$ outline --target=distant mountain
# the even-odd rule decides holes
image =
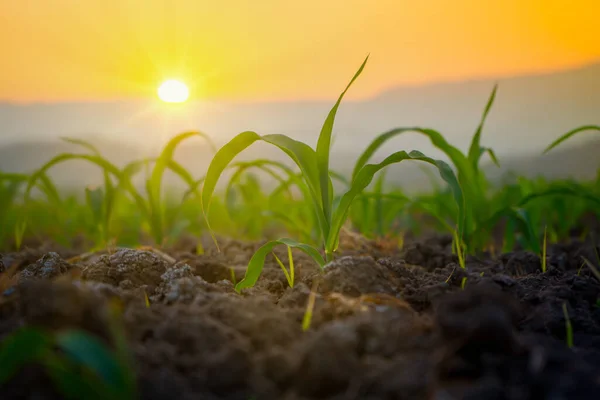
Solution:
[[[398,126],[423,126],[439,130],[449,142],[463,150],[467,149],[486,102],[495,83],[499,85],[496,100],[483,130],[482,144],[493,148],[503,163],[501,171],[491,167],[490,173],[499,176],[509,167],[526,174],[541,173],[552,175],[571,174],[593,176],[600,142],[594,142],[594,133],[583,133],[555,151],[543,157],[538,156],[548,144],[566,131],[584,124],[600,124],[600,62],[592,65],[556,73],[393,88],[369,99],[343,102],[336,119],[331,161],[334,168],[348,174],[360,153],[377,134]],[[326,102],[321,101],[244,103],[222,102],[195,102],[176,109],[152,102],[34,104],[28,105],[0,104],[0,169],[6,171],[30,171],[54,155],[64,151],[78,151],[77,147],[56,141],[61,136],[81,137],[96,143],[110,159],[122,164],[133,159],[156,154],[169,138],[183,130],[196,129],[209,133],[219,147],[240,131],[254,130],[262,134],[283,133],[314,146],[322,124],[334,101]],[[395,151],[417,149],[435,158],[445,158],[426,138],[413,132],[393,139],[375,154],[374,160],[378,160]],[[176,155],[198,177],[206,171],[210,153],[200,138],[185,142]],[[416,188],[428,181],[416,165],[407,164],[394,168],[389,178]],[[85,177],[86,182],[98,174],[95,168],[78,163],[72,163],[56,169],[56,175],[66,183],[78,177]],[[264,144],[255,144],[243,153],[243,159],[264,158],[287,159],[280,151]]]
[[[560,147],[546,154],[517,155],[500,157],[500,168],[484,160],[484,170],[492,182],[499,183],[504,181],[514,174],[531,178],[535,177],[589,179],[594,178],[600,166],[600,134],[598,139],[589,141],[581,145]],[[0,147],[0,171],[23,172],[32,172],[58,154],[67,152],[78,153],[86,152],[76,146],[62,142],[47,142],[43,143],[20,143]],[[101,169],[82,161],[70,161],[52,168],[50,175],[60,187],[80,189],[88,185],[102,185]],[[389,167],[386,179],[391,183],[402,186],[408,191],[417,191],[430,189],[429,177],[421,170],[426,164],[406,163],[402,165]],[[178,149],[174,157],[188,169],[194,177],[199,178],[205,174],[212,155],[211,150],[201,143],[193,143]],[[123,145],[117,142],[97,141],[97,147],[112,162],[120,167],[129,162],[149,155],[142,152],[134,146]],[[269,157],[293,166],[287,156],[264,145],[260,145],[256,148],[251,148],[240,159],[248,160]],[[355,154],[336,152],[331,161],[332,169],[349,176],[357,158]],[[183,188],[183,184],[172,174],[166,174],[167,187]]]

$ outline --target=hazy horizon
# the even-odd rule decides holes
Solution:
[[[483,131],[481,144],[494,149],[503,165],[503,169],[490,168],[488,173],[498,179],[510,169],[528,175],[593,177],[598,167],[594,153],[599,147],[595,135],[582,134],[565,144],[564,149],[576,151],[541,157],[542,150],[557,137],[577,126],[600,123],[600,63],[549,74],[524,75],[510,78],[394,87],[366,100],[347,100],[340,106],[334,127],[334,143],[332,149],[332,168],[347,173],[360,153],[377,134],[399,126],[423,126],[439,130],[449,142],[463,150],[467,149],[494,84],[498,83],[497,96]],[[108,158],[121,165],[134,159],[157,154],[168,139],[185,130],[200,130],[208,133],[219,147],[240,131],[254,130],[262,134],[283,133],[314,146],[322,124],[334,101],[300,101],[282,102],[190,102],[173,106],[156,102],[74,103],[23,105],[0,104],[0,170],[7,172],[30,172],[60,152],[78,150],[73,145],[57,143],[60,136],[67,136],[87,139],[98,145]],[[199,177],[205,172],[211,155],[200,138],[184,142],[176,155],[177,159]],[[396,150],[419,150],[430,156],[445,159],[444,155],[432,146],[425,137],[413,133],[394,139],[375,155],[376,160]],[[53,169],[53,176],[61,183],[78,185],[102,178],[94,167],[80,166],[76,169],[70,164]],[[426,182],[424,175],[416,167],[408,165],[391,168],[390,179],[420,189]],[[264,144],[257,144],[243,152],[239,159],[268,158],[289,162],[278,150]],[[340,87],[347,83],[340,80]]]
[[[351,139],[351,146],[364,146],[374,135],[398,126],[424,126],[437,129],[448,136],[448,140],[460,146],[466,145],[480,119],[481,113],[494,84],[498,83],[498,92],[483,134],[483,142],[502,153],[510,152],[525,153],[545,147],[549,141],[575,126],[598,123],[600,104],[600,62],[554,73],[518,75],[510,78],[472,79],[460,82],[447,82],[391,87],[365,100],[343,100],[334,128],[341,146]],[[108,141],[115,140],[139,145],[148,152],[158,148],[173,135],[185,130],[201,130],[211,135],[216,142],[222,144],[235,134],[245,130],[255,130],[260,133],[284,133],[310,142],[315,140],[325,116],[334,102],[333,100],[310,100],[257,102],[237,101],[208,102],[194,101],[172,105],[161,103],[157,100],[108,102],[12,104],[0,101],[0,145],[21,142],[51,141],[63,136],[70,136]],[[430,148],[426,139],[413,135],[407,144],[425,150]],[[524,136],[514,130],[527,131],[530,135]],[[339,83],[341,89],[346,82],[340,78]],[[520,138],[519,147],[511,141]]]

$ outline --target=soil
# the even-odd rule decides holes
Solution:
[[[110,341],[104,307],[115,297],[122,302],[125,333],[133,356],[141,399],[281,399],[286,400],[333,399],[440,399],[597,399],[600,392],[600,283],[582,263],[582,256],[595,261],[593,244],[576,240],[548,247],[547,271],[542,274],[540,257],[521,250],[497,256],[468,257],[465,271],[451,252],[451,237],[438,236],[412,241],[401,250],[348,235],[338,258],[321,273],[303,253],[295,253],[296,281],[291,289],[277,263],[270,257],[256,286],[236,294],[232,280],[242,279],[247,261],[260,244],[222,239],[220,254],[208,246],[205,255],[195,255],[193,244],[161,251],[149,249],[122,249],[76,257],[72,250],[39,247],[1,256],[0,271],[14,274],[11,284],[2,291],[0,306],[0,340],[23,325],[41,326],[51,330],[78,328]],[[45,372],[33,365],[22,370],[0,389],[1,399],[61,399]],[[317,292],[311,328],[304,333],[302,322],[311,290]],[[572,325],[574,347],[567,347],[564,303]],[[277,249],[278,256],[286,263],[286,249]]]

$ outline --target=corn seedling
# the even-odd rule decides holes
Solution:
[[[416,151],[409,152],[401,151],[392,154],[378,164],[369,164],[365,162],[356,169],[349,188],[334,205],[333,186],[329,170],[331,137],[336,114],[344,95],[363,70],[368,58],[367,57],[344,90],[329,113],[323,125],[315,149],[303,143],[281,134],[259,135],[252,131],[241,132],[218,151],[209,166],[203,186],[202,201],[204,214],[208,226],[208,213],[212,197],[219,177],[236,156],[255,142],[262,141],[277,147],[290,157],[302,173],[302,177],[309,190],[311,204],[317,219],[324,256],[314,247],[286,238],[270,241],[258,250],[249,262],[245,278],[236,285],[236,291],[240,292],[244,288],[253,286],[261,273],[265,257],[276,245],[283,244],[297,248],[306,253],[322,268],[326,262],[331,262],[339,244],[339,235],[348,215],[349,209],[355,199],[371,182],[375,174],[387,166],[407,160],[421,161],[436,166],[442,178],[451,186],[460,209],[463,215],[462,193],[454,172],[446,163],[432,159]]]
[[[428,137],[432,144],[446,155],[452,162],[457,172],[458,178],[457,187],[450,186],[458,205],[458,209],[452,213],[456,228],[452,228],[450,232],[457,230],[459,239],[465,243],[467,251],[479,250],[481,246],[480,242],[481,234],[473,234],[488,217],[489,208],[486,203],[485,191],[487,184],[484,175],[480,170],[479,165],[482,156],[487,153],[496,165],[498,161],[493,150],[479,145],[483,126],[496,96],[497,87],[494,87],[484,110],[482,118],[472,139],[468,154],[464,154],[458,149],[446,141],[442,134],[432,129],[419,127],[413,127],[395,128],[376,137],[362,154],[356,164],[353,173],[353,178],[357,175],[362,167],[373,157],[374,153],[388,141],[399,135],[411,132],[420,134]]]
[[[104,188],[86,188],[86,202],[93,215],[94,225],[100,233],[101,239],[98,244],[98,248],[104,247],[110,238],[110,226],[115,210],[119,205],[117,201],[124,194],[129,194],[133,199],[138,211],[142,214],[150,229],[153,238],[156,244],[161,245],[166,237],[167,224],[175,232],[183,230],[178,228],[173,220],[165,222],[165,208],[162,199],[161,186],[164,172],[168,169],[177,175],[190,187],[195,186],[195,181],[188,171],[173,159],[173,155],[178,145],[186,139],[195,136],[203,137],[214,148],[208,136],[199,132],[185,132],[175,137],[169,141],[158,158],[154,160],[149,159],[131,162],[121,170],[101,155],[97,148],[85,141],[73,139],[64,139],[89,150],[91,154],[64,153],[54,157],[28,177],[24,198],[25,205],[30,204],[33,188],[41,187],[47,198],[52,201],[56,210],[62,210],[61,200],[57,190],[46,175],[48,170],[61,163],[74,160],[84,161],[95,165],[101,168],[104,178]],[[132,179],[145,165],[148,169],[153,162],[155,167],[148,171],[149,177],[146,181],[146,187],[147,200],[140,194],[133,184]],[[21,243],[27,224],[27,214],[17,224],[15,235],[17,243]]]
[[[277,262],[284,273],[284,274],[291,289],[294,287],[295,272],[294,267],[293,257],[291,247],[288,246],[287,249],[288,252],[289,272],[286,268],[282,261],[277,256],[274,252],[272,253]]]

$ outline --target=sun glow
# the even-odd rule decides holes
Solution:
[[[163,101],[169,103],[180,103],[184,102],[188,99],[189,95],[189,90],[187,86],[182,82],[177,80],[168,80],[163,82],[158,89],[158,97]]]

